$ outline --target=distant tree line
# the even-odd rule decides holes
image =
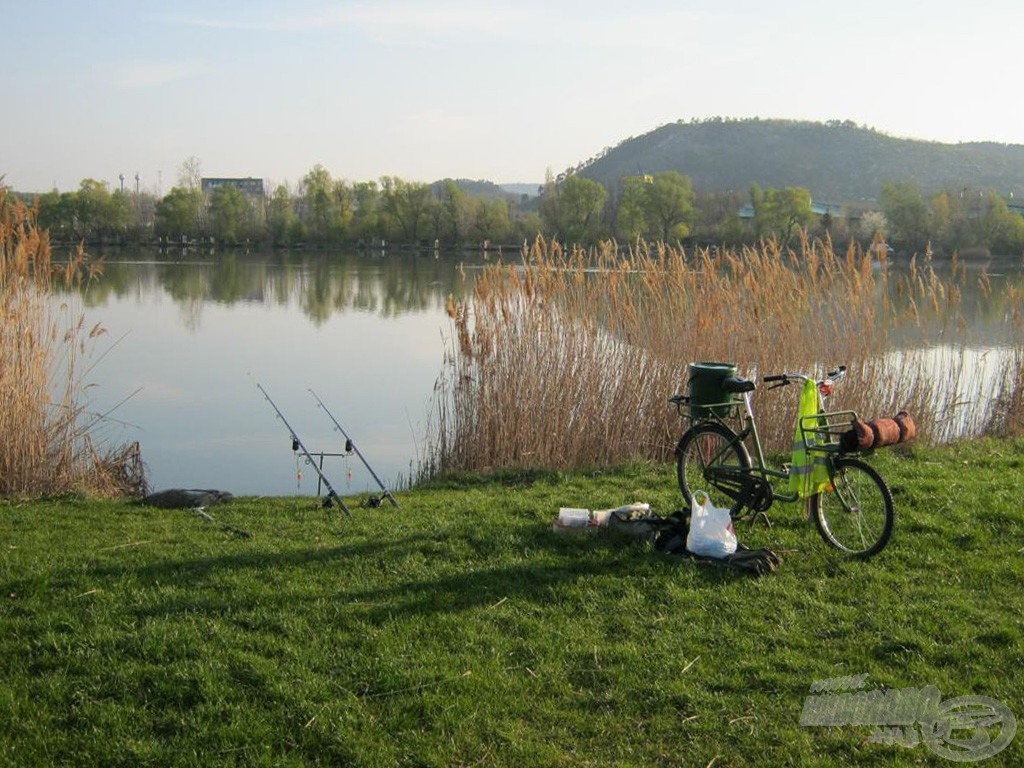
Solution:
[[[890,244],[899,250],[909,252],[922,252],[929,247],[940,253],[962,252],[971,249],[981,249],[1004,255],[1019,255],[1024,253],[1024,216],[1012,210],[1006,200],[993,191],[970,188],[942,192],[926,197],[914,183],[885,183],[880,197],[885,220],[884,224]]]
[[[540,234],[567,244],[589,245],[611,237],[626,245],[641,239],[671,243],[735,246],[773,239],[788,245],[800,234],[831,238],[838,246],[853,241],[866,245],[880,236],[901,253],[922,253],[929,247],[938,254],[979,248],[1002,254],[1024,254],[1024,218],[995,192],[973,189],[946,191],[926,197],[912,182],[885,182],[878,204],[818,207],[803,187],[761,188],[755,184],[745,191],[695,193],[690,177],[675,171],[623,177],[613,190],[572,171],[547,179],[535,197],[501,194],[498,187],[475,182],[475,189],[491,187],[491,193],[468,193],[464,183],[449,179],[431,185],[389,176],[373,181],[351,183],[334,177],[318,164],[293,188],[281,183],[262,197],[253,197],[228,184],[203,193],[195,158],[184,164],[177,185],[161,198],[146,192],[109,191],[105,183],[86,178],[74,192],[49,192],[36,197],[40,222],[56,241],[102,243],[215,243],[219,245],[330,246],[361,244],[376,247],[391,245],[456,248],[522,244]]]

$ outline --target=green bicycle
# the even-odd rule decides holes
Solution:
[[[732,499],[730,513],[735,520],[767,518],[766,513],[775,501],[796,502],[806,498],[809,515],[826,543],[854,557],[869,558],[884,549],[893,534],[894,518],[892,495],[885,481],[873,467],[847,449],[847,443],[840,439],[856,416],[852,410],[828,412],[824,406],[837,381],[846,375],[846,366],[838,366],[820,380],[801,374],[787,373],[763,377],[770,390],[800,382],[809,392],[808,381],[814,384],[816,399],[797,419],[793,456],[804,459],[798,466],[788,463],[775,467],[767,463],[751,405],[755,382],[735,375],[735,366],[716,363],[692,363],[689,394],[669,398],[692,423],[676,445],[678,483],[688,506],[695,490],[710,488]],[[753,461],[747,444],[753,447]]]

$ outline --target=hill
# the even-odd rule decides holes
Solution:
[[[446,183],[453,182],[458,188],[471,197],[475,198],[494,199],[507,197],[510,193],[498,185],[490,181],[484,180],[456,179],[446,178],[432,183],[431,188],[435,196],[440,194]]]
[[[580,174],[614,189],[623,176],[675,170],[690,176],[697,192],[746,191],[753,182],[768,189],[795,186],[809,188],[816,199],[842,201],[877,198],[884,181],[915,181],[925,193],[968,187],[995,190],[1001,194],[1024,195],[1024,146],[989,143],[946,144],[893,137],[848,121],[822,123],[779,120],[733,120],[716,118],[705,121],[667,124],[638,137],[630,138],[577,168]]]

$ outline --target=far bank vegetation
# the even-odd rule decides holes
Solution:
[[[372,181],[350,182],[317,165],[295,185],[278,184],[255,196],[228,184],[204,193],[194,172],[164,194],[109,189],[104,182],[84,178],[78,190],[23,196],[38,206],[40,222],[57,242],[67,244],[238,247],[330,248],[358,246],[377,250],[396,247],[441,250],[518,249],[540,235],[565,247],[592,247],[609,238],[630,244],[639,238],[693,248],[711,244],[742,249],[772,238],[787,247],[795,244],[799,231],[834,242],[841,250],[851,243],[865,248],[879,236],[901,256],[972,254],[1021,255],[1024,251],[1024,215],[995,190],[970,186],[928,192],[899,179],[884,182],[875,193],[878,202],[817,202],[808,188],[797,186],[765,187],[755,184],[739,190],[698,190],[688,175],[675,171],[624,176],[610,187],[572,171],[548,178],[535,195],[510,195],[491,183],[449,179],[429,184],[388,176]]]

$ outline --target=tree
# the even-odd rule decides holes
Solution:
[[[923,252],[928,244],[929,238],[928,213],[927,205],[916,184],[905,182],[894,183],[886,182],[881,189],[881,202],[883,211],[889,223],[891,244],[898,249],[910,252]]]
[[[647,229],[647,222],[645,214],[646,187],[651,181],[651,177],[645,176],[626,177],[623,181],[623,190],[618,202],[616,213],[616,227],[619,237],[631,242],[644,235]]]
[[[439,220],[437,230],[438,237],[459,246],[465,238],[469,227],[470,209],[466,194],[455,181],[448,179],[442,183],[439,199]]]
[[[755,215],[753,219],[755,237],[759,240],[765,235],[761,227],[765,225],[766,213],[761,213],[764,207],[765,197],[764,190],[756,183],[752,183],[749,190],[750,203]]]
[[[879,211],[867,211],[860,220],[859,233],[861,240],[871,242],[880,237],[884,239],[888,236],[889,226],[888,222],[884,214]]]
[[[771,236],[777,238],[784,248],[788,246],[793,236],[798,229],[807,227],[813,219],[813,213],[811,207],[811,196],[808,189],[797,187],[788,187],[781,189],[770,189],[762,191],[755,185],[752,189],[752,199],[756,200],[755,205],[755,217],[756,227],[759,237]]]
[[[505,240],[510,234],[512,229],[508,204],[505,199],[497,198],[479,198],[474,203],[473,232],[477,240],[482,241],[490,240],[500,242]]]
[[[280,184],[275,189],[270,201],[268,217],[268,229],[273,243],[277,245],[285,245],[290,244],[301,238],[301,225],[295,212],[292,197],[286,185]]]
[[[71,197],[71,208],[73,212],[73,230],[76,237],[87,240],[122,234],[127,226],[129,213],[128,201],[123,193],[111,194],[105,182],[88,178],[81,181],[79,190]]]
[[[42,195],[38,200],[38,222],[40,227],[48,230],[51,236],[58,239],[72,238],[73,234],[75,211],[75,193],[70,192],[60,193],[55,189]]]
[[[156,204],[155,211],[156,234],[173,239],[183,239],[189,236],[195,237],[198,233],[199,223],[203,200],[201,192],[197,189],[188,189],[180,187],[175,187],[161,200]]]
[[[210,196],[209,211],[211,232],[219,241],[230,244],[237,243],[247,210],[249,204],[240,190],[232,185],[224,185],[216,188]]]
[[[332,199],[334,214],[328,234],[330,242],[340,242],[347,237],[354,215],[354,198],[352,190],[342,178],[334,181],[332,188]]]
[[[930,223],[931,239],[934,246],[948,252],[955,249],[954,238],[955,231],[954,226],[956,204],[947,190],[933,196],[930,202]]]
[[[713,241],[723,245],[737,245],[750,239],[750,226],[740,215],[748,199],[742,192],[735,190],[727,191],[710,191],[695,195],[691,229],[690,235],[702,243],[709,243]]]
[[[608,196],[604,187],[598,183],[575,174],[570,174],[561,182],[548,182],[541,203],[540,213],[546,228],[549,232],[569,243],[593,243],[599,235],[600,216]]]
[[[376,181],[355,183],[352,190],[354,203],[353,222],[353,231],[358,238],[369,239],[381,236],[379,220],[379,210],[380,194]]]
[[[392,228],[405,243],[418,243],[423,224],[426,219],[431,201],[430,185],[416,182],[407,182],[397,177],[387,176],[381,178],[381,210],[393,224]]]
[[[312,170],[303,177],[300,186],[305,203],[304,223],[311,238],[320,243],[325,243],[336,226],[335,221],[337,217],[332,178],[329,172],[320,164],[316,164]]]
[[[690,225],[694,216],[694,195],[690,179],[677,171],[669,171],[654,175],[652,184],[645,185],[646,192],[644,209],[649,228],[663,242],[682,238],[689,234]]]
[[[987,248],[993,252],[1002,254],[1018,253],[1021,246],[1021,217],[1017,214],[1011,213],[1002,197],[993,191],[988,191],[981,200],[977,217],[974,221],[975,239],[974,245]]]
[[[179,167],[177,176],[178,186],[187,190],[199,190],[201,187],[202,176],[201,163],[198,157],[192,155],[185,159]]]

